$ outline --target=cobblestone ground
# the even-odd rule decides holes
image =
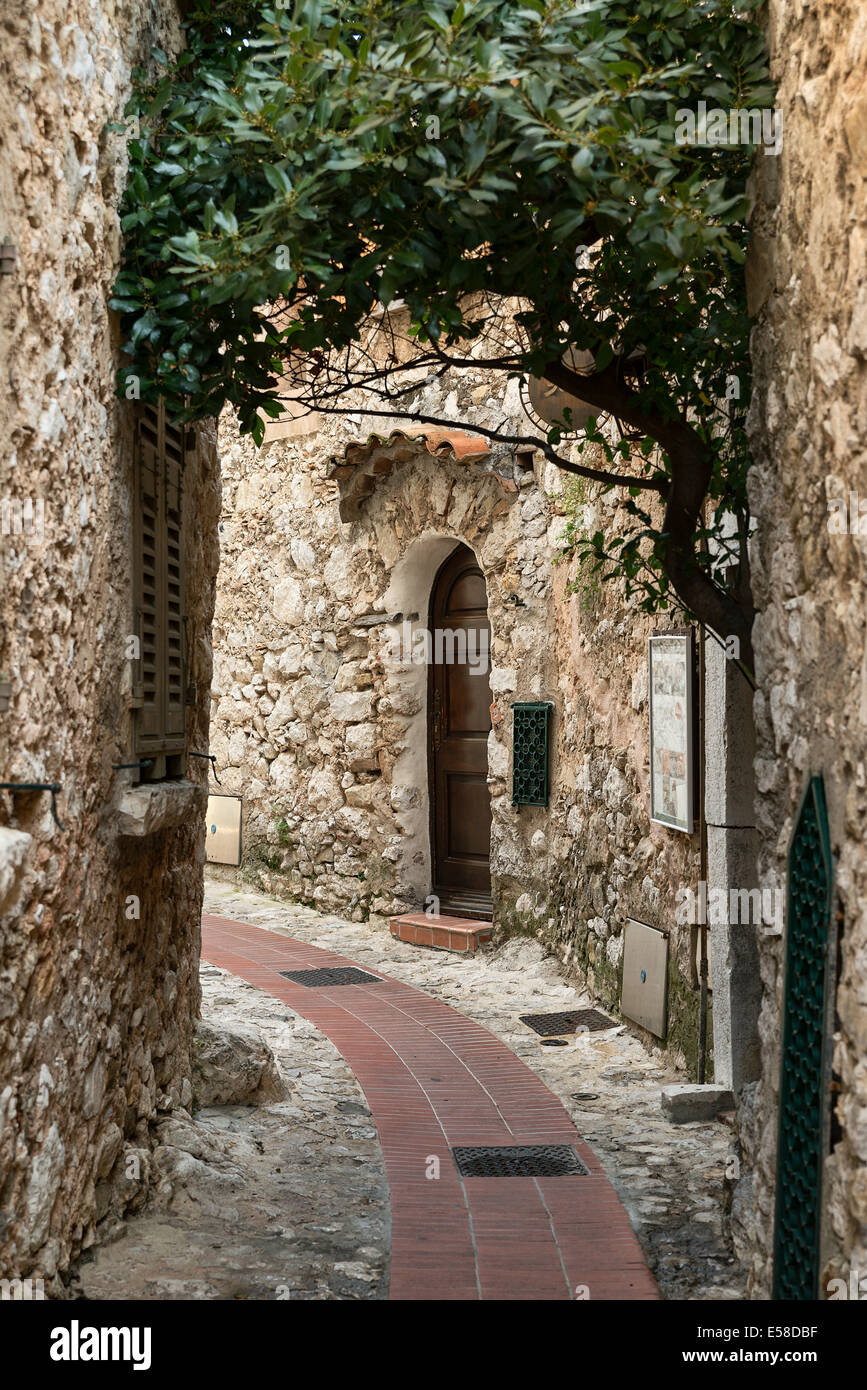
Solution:
[[[215,1024],[255,1024],[271,1048],[288,1093],[286,1100],[266,1105],[213,1107],[199,1110],[193,1118],[180,1111],[160,1126],[161,1145],[153,1156],[162,1180],[149,1208],[115,1227],[115,1238],[81,1261],[69,1289],[73,1297],[92,1299],[142,1299],[359,1300],[385,1297],[389,1233],[388,1190],[379,1144],[363,1094],[335,1046],[312,1025],[278,1001],[233,976],[202,963],[203,1016]]]
[[[383,932],[239,887],[212,874],[206,880],[205,913],[238,919],[339,952],[370,968],[379,969],[442,1000],[487,1027],[526,1062],[567,1107],[577,1127],[598,1156],[628,1212],[665,1299],[731,1300],[744,1297],[746,1273],[734,1259],[722,1219],[724,1171],[731,1131],[723,1121],[674,1125],[661,1114],[660,1089],[683,1078],[621,1026],[571,1039],[566,1047],[548,1047],[518,1019],[521,1013],[559,1011],[590,1005],[594,1002],[566,982],[559,966],[536,942],[520,939],[470,958],[402,944]],[[323,1109],[316,1081],[310,1076],[304,1081],[304,1101]],[[356,1190],[336,1194],[335,1211],[351,1213]]]
[[[165,1119],[160,1128],[161,1145],[154,1157],[161,1183],[148,1209],[118,1225],[110,1239],[82,1260],[69,1288],[73,1298],[373,1300],[387,1296],[388,1192],[379,1144],[362,1091],[331,1041],[285,1005],[224,971],[202,963],[203,1016],[215,1024],[254,1024],[273,1050],[289,1095],[281,1102],[251,1107],[214,1107]],[[597,1154],[628,1212],[664,1298],[713,1300],[743,1298],[745,1278],[726,1241],[722,1220],[723,1173],[730,1135],[725,1123],[673,1125],[660,1112],[660,1088],[681,1078],[621,1027],[572,1039],[566,1047],[549,1048],[517,1018],[523,1012],[561,1011],[593,1003],[564,981],[559,965],[536,943],[521,939],[471,958],[405,945],[379,931],[209,878],[204,909],[335,950],[437,997],[487,1027],[525,1061],[564,1103],[581,1133]]]

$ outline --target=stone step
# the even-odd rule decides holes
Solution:
[[[440,915],[429,916],[422,912],[407,914],[389,919],[391,934],[398,939],[412,945],[430,947],[464,953],[473,953],[482,945],[491,942],[493,930],[493,922]]]

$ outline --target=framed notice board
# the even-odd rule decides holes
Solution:
[[[650,820],[687,834],[694,832],[697,800],[696,775],[697,692],[695,636],[693,628],[682,628],[651,636],[648,640],[648,675],[650,726]]]

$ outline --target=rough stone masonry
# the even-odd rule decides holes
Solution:
[[[125,137],[106,128],[122,116],[133,66],[147,59],[153,43],[176,51],[181,35],[172,4],[72,0],[4,5],[0,28],[0,234],[18,247],[13,273],[0,279],[0,496],[13,520],[0,539],[4,623],[0,631],[0,671],[11,683],[9,710],[0,713],[0,782],[57,782],[58,827],[48,794],[0,794],[0,1276],[43,1277],[50,1293],[55,1276],[120,1210],[143,1203],[148,1189],[152,1120],[190,1099],[190,1041],[199,999],[197,968],[204,796],[202,763],[188,768],[184,824],[131,838],[119,810],[131,773],[112,768],[124,760],[130,716],[126,636],[135,631],[130,582],[132,443],[131,405],[114,397],[119,351],[117,320],[107,307],[121,249],[118,205],[126,172]],[[206,749],[211,620],[219,499],[213,431],[203,428],[186,460],[187,568],[190,679],[200,694],[187,712],[189,747]],[[15,527],[13,517],[32,513],[43,525]]]
[[[825,1167],[821,1287],[842,1270],[867,1268],[867,855],[867,776],[864,753],[867,724],[867,587],[867,539],[859,531],[861,498],[867,497],[867,12],[856,0],[819,7],[773,0],[768,10],[768,36],[785,133],[780,157],[756,159],[753,241],[746,271],[751,313],[756,317],[751,438],[755,462],[748,482],[757,531],[751,559],[759,615],[755,624],[757,757],[756,772],[761,885],[771,891],[786,887],[787,850],[807,776],[823,772],[842,926],[832,1041],[838,1101]],[[760,1024],[763,1068],[761,1082],[747,1090],[740,1120],[747,1166],[755,1171],[744,1238],[753,1258],[753,1294],[768,1298],[771,1284],[784,961],[781,941],[768,939],[761,953],[763,1006]],[[841,534],[828,526],[843,498],[849,515],[855,494],[855,525]]]

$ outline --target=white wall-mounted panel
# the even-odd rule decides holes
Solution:
[[[625,930],[621,1008],[624,1015],[659,1037],[665,1037],[667,1026],[667,985],[668,939],[666,934],[636,920],[628,919]]]
[[[209,862],[238,866],[241,858],[241,840],[242,806],[241,799],[235,796],[212,794],[208,799],[206,821],[206,857]]]

